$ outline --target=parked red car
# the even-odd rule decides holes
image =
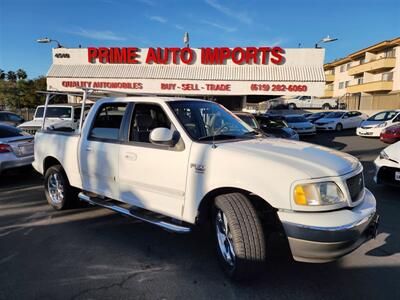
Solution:
[[[400,141],[400,124],[398,124],[388,127],[381,132],[380,136],[380,140],[386,143],[394,143],[398,141]]]

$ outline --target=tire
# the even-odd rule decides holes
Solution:
[[[78,190],[72,187],[69,182],[64,170],[61,165],[56,165],[51,167],[46,171],[44,179],[45,189],[45,193],[48,203],[56,210],[62,210],[73,207],[77,204],[77,200]]]
[[[338,123],[335,128],[335,130],[339,132],[343,130],[343,125],[340,123]]]
[[[291,103],[288,105],[289,110],[290,109],[296,109],[297,108],[296,105],[297,104]]]
[[[322,109],[325,110],[330,110],[331,108],[331,106],[327,103],[326,103],[322,105]]]
[[[231,278],[236,279],[247,279],[253,277],[261,272],[265,266],[266,254],[265,237],[261,223],[255,209],[246,196],[239,193],[231,193],[216,197],[213,213],[213,231],[215,232],[216,246],[219,260],[225,273]]]

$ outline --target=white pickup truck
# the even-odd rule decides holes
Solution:
[[[45,128],[57,128],[62,130],[69,129],[72,131],[78,128],[80,118],[81,114],[81,104],[53,104],[48,106],[46,114]],[[33,120],[22,123],[18,127],[24,131],[29,133],[33,135],[42,127],[44,119],[43,116],[45,108],[45,105],[41,105],[36,108]],[[89,110],[90,106],[86,106],[85,111]]]
[[[338,105],[338,100],[333,98],[318,98],[311,96],[299,96],[292,98],[283,100],[286,105],[287,103],[288,108],[291,109],[302,108],[300,109],[307,108],[311,108],[322,109],[326,110],[339,108]]]
[[[362,164],[351,155],[303,142],[267,137],[254,130],[219,104],[203,100],[153,97],[126,97],[99,99],[91,109],[80,132],[73,133],[49,131],[38,131],[35,137],[35,169],[45,176],[45,191],[48,203],[58,211],[72,206],[77,198],[162,227],[172,232],[187,233],[196,225],[202,225],[214,237],[219,258],[226,273],[231,277],[240,278],[252,276],[265,267],[270,233],[279,230],[288,240],[294,260],[309,262],[328,262],[351,252],[375,234],[378,225],[375,198],[364,185]]]

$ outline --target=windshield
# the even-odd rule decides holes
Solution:
[[[247,124],[253,128],[258,128],[257,122],[251,115],[241,114],[237,114],[238,117]]]
[[[54,107],[50,106],[47,108],[46,117],[49,118],[71,118],[71,115],[72,111],[71,107]],[[44,108],[43,106],[39,107],[38,107],[36,111],[35,118],[43,118]]]
[[[263,119],[259,119],[259,122],[262,127],[275,128],[284,128],[288,127],[284,120],[273,119],[261,118]]]
[[[180,122],[192,138],[197,141],[206,140],[212,140],[231,139],[247,137],[258,134],[249,126],[220,105],[212,102],[200,101],[174,101],[169,103]]]
[[[369,121],[387,121],[392,119],[399,113],[395,111],[384,111],[386,112],[381,112],[374,115],[367,119]]]
[[[290,117],[286,117],[286,121],[289,123],[296,123],[309,122],[302,116],[288,116]]]
[[[326,118],[341,118],[344,114],[344,112],[330,112],[332,113],[328,113],[325,117]]]

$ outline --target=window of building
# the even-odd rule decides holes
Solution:
[[[344,82],[340,82],[339,85],[339,89],[343,89],[344,87]]]
[[[351,67],[351,63],[348,63],[346,66],[346,70],[347,70]]]
[[[340,68],[340,72],[344,72],[346,67],[346,65],[341,65]]]
[[[125,103],[107,103],[102,106],[98,111],[91,130],[89,136],[89,137],[93,139],[112,140],[118,140],[120,128],[127,104]]]
[[[345,87],[346,89],[349,85],[350,81],[346,81],[345,83]]]
[[[387,73],[383,73],[382,76],[382,81],[392,81],[393,79],[393,72],[385,72]]]
[[[395,57],[395,48],[392,48],[392,49],[385,51],[384,55],[384,59],[385,58]]]

